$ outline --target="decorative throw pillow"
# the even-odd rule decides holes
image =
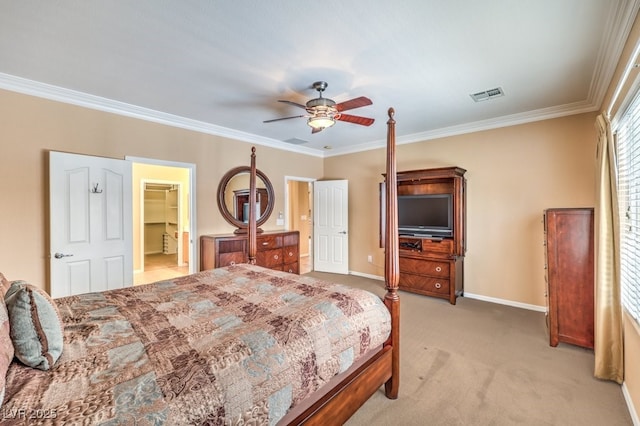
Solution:
[[[61,355],[63,348],[63,330],[57,306],[48,294],[42,290],[24,281],[13,281],[5,296],[5,301],[7,308],[10,325],[10,333],[15,351],[15,356],[26,365],[32,367],[44,370],[50,369]]]
[[[7,311],[3,298],[0,302],[0,408],[2,405],[5,393],[6,381],[6,375],[10,364],[14,356],[14,349],[10,334],[10,325]]]

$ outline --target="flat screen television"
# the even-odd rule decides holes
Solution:
[[[426,237],[453,237],[453,201],[452,194],[423,194],[421,195],[398,195],[398,227],[400,235],[408,235]]]

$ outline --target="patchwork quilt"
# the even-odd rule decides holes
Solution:
[[[1,409],[3,424],[88,424],[114,425],[275,424],[290,408],[306,398],[334,376],[344,371],[367,352],[380,347],[390,335],[390,315],[378,296],[354,288],[250,265],[243,264],[203,272],[153,284],[62,298],[56,301],[64,326],[64,351],[52,370],[43,371],[27,367],[14,360],[8,372],[5,399]]]

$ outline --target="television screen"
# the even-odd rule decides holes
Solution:
[[[452,236],[452,198],[450,194],[430,194],[426,195],[402,195],[398,196],[398,226],[401,233],[421,234],[437,236]]]

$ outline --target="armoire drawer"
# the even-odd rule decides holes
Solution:
[[[453,252],[453,239],[432,240],[424,239],[421,242],[422,252],[441,253],[451,255]]]
[[[405,272],[419,274],[423,274],[435,277],[442,277],[449,278],[450,268],[449,262],[423,259],[416,259],[400,257],[399,261],[400,271]]]
[[[450,291],[450,283],[448,279],[444,279],[408,273],[400,273],[399,282],[400,288],[405,287],[411,289],[411,291],[435,293],[444,295],[448,295]]]

